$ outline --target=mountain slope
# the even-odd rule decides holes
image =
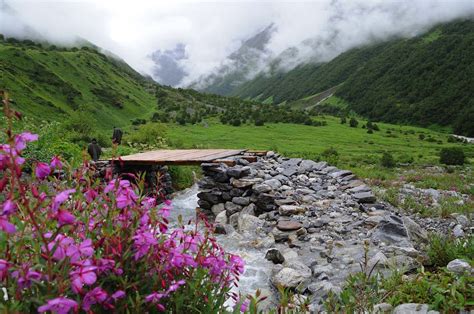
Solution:
[[[202,77],[196,82],[193,83],[188,87],[197,89],[204,92],[213,93],[221,95],[229,95],[234,88],[247,80],[248,75],[252,73],[260,62],[266,58],[266,46],[275,30],[273,23],[263,30],[245,41],[241,44],[240,48],[228,56],[226,62],[216,69],[215,73]]]
[[[75,111],[86,111],[92,113],[98,126],[107,127],[130,123],[131,119],[144,117],[150,114],[156,106],[156,99],[153,93],[155,89],[148,90],[156,83],[149,82],[142,76],[131,68],[123,61],[107,56],[89,47],[66,49],[38,44],[27,40],[21,42],[14,39],[0,41],[0,88],[9,91],[15,107],[29,116],[49,120],[59,120],[62,115],[68,115]]]
[[[456,132],[472,136],[474,133],[474,21],[464,21],[440,26],[425,35],[413,39],[396,41],[387,49],[373,58],[359,71],[350,77],[335,94],[349,102],[352,109],[361,114],[372,118],[392,122],[401,122],[414,123],[426,126],[432,124],[453,125]]]
[[[396,39],[383,43],[350,50],[340,55],[328,63],[301,65],[286,73],[275,71],[268,75],[263,73],[233,90],[230,94],[245,98],[257,98],[278,103],[291,101],[319,93],[342,83],[336,92],[337,96],[348,102],[351,109],[372,119],[394,122],[411,123],[426,126],[432,124],[454,127],[456,133],[474,136],[474,76],[474,20],[463,20],[437,26],[426,33],[412,39]]]

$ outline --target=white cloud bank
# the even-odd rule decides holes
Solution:
[[[186,83],[214,70],[233,51],[237,49],[242,41],[274,22],[277,30],[267,48],[275,56],[290,47],[297,46],[301,48],[297,60],[307,60],[317,55],[319,59],[330,59],[339,53],[352,47],[372,41],[398,35],[411,36],[437,23],[474,15],[474,0],[380,0],[252,1],[135,0],[131,1],[111,0],[60,0],[0,0],[0,33],[18,37],[32,37],[30,28],[48,40],[70,44],[78,37],[84,38],[118,55],[139,71],[148,74],[152,73],[153,63],[150,57],[156,50],[172,50],[179,44],[185,44],[187,59],[180,60],[180,64],[189,75]],[[310,38],[314,44],[306,46],[300,44]]]

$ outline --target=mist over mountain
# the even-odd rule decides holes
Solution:
[[[186,49],[185,45],[180,43],[175,46],[174,49],[170,49],[162,51],[160,50],[155,51],[151,56],[151,58],[155,64],[155,66],[153,69],[153,78],[161,84],[173,86],[179,85],[184,77],[188,74],[183,68],[179,62],[186,59]]]
[[[271,55],[268,49],[266,48],[273,35],[277,30],[274,24],[271,24],[250,38],[242,42],[241,46],[235,51],[229,55],[227,59],[209,75],[205,75],[201,77],[196,81],[190,84],[190,87],[198,89],[207,92],[219,94],[226,94],[255,75],[261,64],[267,62]]]

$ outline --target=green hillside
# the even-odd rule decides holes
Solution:
[[[75,111],[84,111],[91,113],[98,127],[108,128],[117,125],[129,124],[131,119],[144,117],[150,114],[156,104],[155,94],[149,92],[152,83],[148,82],[140,75],[123,62],[107,56],[89,47],[65,49],[52,46],[44,47],[29,41],[19,42],[13,39],[9,39],[0,43],[0,88],[5,89],[10,93],[14,106],[29,117],[50,120],[61,120],[61,116],[68,116]]]
[[[387,42],[350,50],[340,55],[328,63],[301,65],[286,73],[275,71],[269,76],[262,74],[235,89],[232,94],[245,98],[272,99],[274,103],[288,102],[314,95],[342,83],[335,94],[349,104],[349,108],[369,118],[391,122],[411,123],[426,126],[434,124],[445,126],[452,126],[457,133],[474,136],[474,80],[474,21],[466,20],[440,25],[417,37],[409,39],[394,39]]]

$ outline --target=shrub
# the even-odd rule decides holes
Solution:
[[[334,165],[336,165],[338,161],[339,155],[336,149],[332,147],[330,147],[322,152],[321,154],[322,160],[326,161],[331,164]]]
[[[457,147],[448,147],[450,148],[445,148],[441,149],[439,156],[440,158],[440,163],[448,165],[463,165],[465,161],[465,156],[464,152],[461,148]]]
[[[375,131],[380,131],[380,129],[377,124],[373,123],[375,124],[372,124],[372,129]]]
[[[142,196],[137,186],[143,186],[143,181],[137,185],[119,178],[113,179],[107,175],[105,184],[93,177],[95,172],[90,169],[87,164],[73,171],[58,158],[53,158],[50,163],[35,163],[33,176],[22,176],[22,152],[28,143],[37,140],[37,136],[27,132],[14,136],[10,131],[7,144],[0,147],[0,172],[3,178],[10,178],[3,187],[3,210],[0,219],[0,286],[4,287],[2,293],[8,296],[0,304],[1,312],[27,313],[32,312],[110,312],[131,309],[137,312],[152,312],[165,311],[177,313],[193,312],[197,309],[205,313],[225,312],[224,302],[230,297],[230,287],[237,282],[239,274],[243,273],[243,261],[236,255],[227,254],[210,235],[209,224],[205,223],[205,233],[199,234],[198,228],[181,225],[173,230],[169,229],[168,218],[171,203],[167,202],[161,207],[157,207],[155,198]],[[64,174],[60,179],[51,175],[53,169],[63,170]]]
[[[341,124],[345,124],[347,122],[346,117],[341,117],[340,122]]]
[[[257,126],[263,126],[264,124],[264,120],[259,118],[257,119],[256,119],[254,123],[256,127]]]
[[[472,235],[465,239],[456,239],[452,237],[447,236],[438,234],[432,234],[429,238],[429,244],[427,250],[427,254],[429,258],[429,261],[432,266],[440,267],[444,267],[451,261],[455,259],[461,259],[474,260],[474,236]]]
[[[396,164],[394,158],[392,154],[388,152],[384,152],[382,155],[381,162],[382,167],[391,168],[395,167]]]
[[[373,134],[373,130],[372,129],[368,129],[367,132],[369,134]]]
[[[144,144],[154,145],[159,146],[165,146],[166,143],[167,129],[165,125],[160,123],[147,123],[149,124],[140,125],[137,130],[132,133],[125,138],[125,142]]]
[[[358,124],[358,121],[356,119],[352,117],[349,122],[350,127],[352,127],[356,128]]]
[[[425,135],[423,134],[419,134],[418,138],[420,139],[418,140],[424,140],[425,139]]]

